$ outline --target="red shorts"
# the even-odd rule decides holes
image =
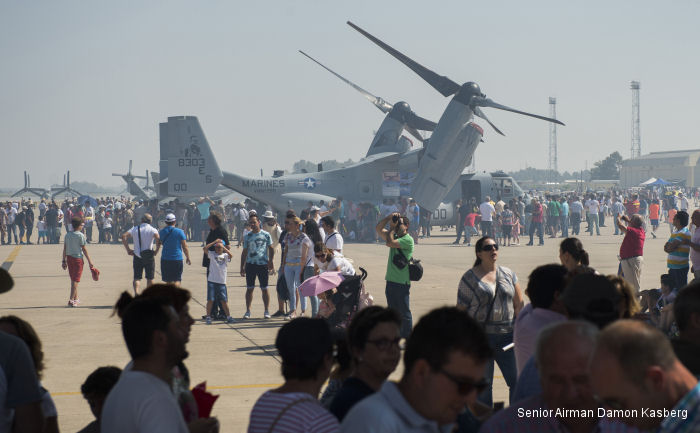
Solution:
[[[67,256],[67,265],[71,281],[76,282],[80,282],[81,277],[83,269],[84,262],[82,258],[76,258],[71,256]]]

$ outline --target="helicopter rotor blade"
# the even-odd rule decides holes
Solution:
[[[407,125],[403,128],[414,137],[421,142],[424,142],[425,139],[419,131],[415,128],[409,125]]]
[[[489,107],[512,112],[528,116],[555,123],[560,125],[565,126],[565,124],[559,120],[526,112],[508,107],[504,105],[498,103],[488,98],[475,98],[474,106],[479,107]]]
[[[460,85],[451,80],[447,76],[442,76],[416,62],[383,42],[349,21],[346,23],[403,63],[427,82],[445,97],[455,94],[460,89]]]
[[[421,117],[417,115],[413,112],[410,112],[406,120],[406,125],[418,130],[428,131],[432,131],[436,128],[437,124],[427,119]]]
[[[341,80],[352,87],[363,95],[367,99],[372,103],[381,111],[386,114],[390,111],[393,105],[389,103],[382,98],[374,95],[353,83],[324,65],[300,49],[299,52],[340,79]]]
[[[503,136],[505,136],[505,134],[491,122],[482,110],[477,106],[476,105],[473,109],[474,114],[478,117],[482,118],[484,120],[499,134]]]

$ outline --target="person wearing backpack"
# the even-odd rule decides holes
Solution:
[[[412,328],[412,315],[410,309],[410,279],[408,261],[412,258],[414,247],[414,242],[408,231],[410,222],[408,218],[397,213],[392,213],[384,218],[376,225],[375,230],[379,237],[385,241],[386,246],[390,248],[385,279],[386,279],[386,287],[385,291],[388,307],[398,311],[402,320],[400,333],[402,338],[408,338]],[[397,266],[397,262],[403,262],[403,267]],[[384,228],[389,224],[389,230]]]

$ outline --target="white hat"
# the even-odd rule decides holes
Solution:
[[[264,213],[263,218],[269,219],[273,219],[274,217],[273,212],[269,210]]]
[[[168,213],[165,218],[165,221],[168,222],[175,222],[176,220],[176,216],[172,213]]]
[[[316,211],[320,210],[320,208],[314,205],[315,206],[313,206],[309,209],[312,211]]]

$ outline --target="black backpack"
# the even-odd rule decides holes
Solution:
[[[409,279],[412,281],[418,281],[422,278],[423,274],[423,267],[420,262],[421,261],[412,257],[410,260],[406,258],[401,249],[398,247],[398,254],[394,254],[393,262],[399,269],[403,269],[407,264],[409,269]]]

